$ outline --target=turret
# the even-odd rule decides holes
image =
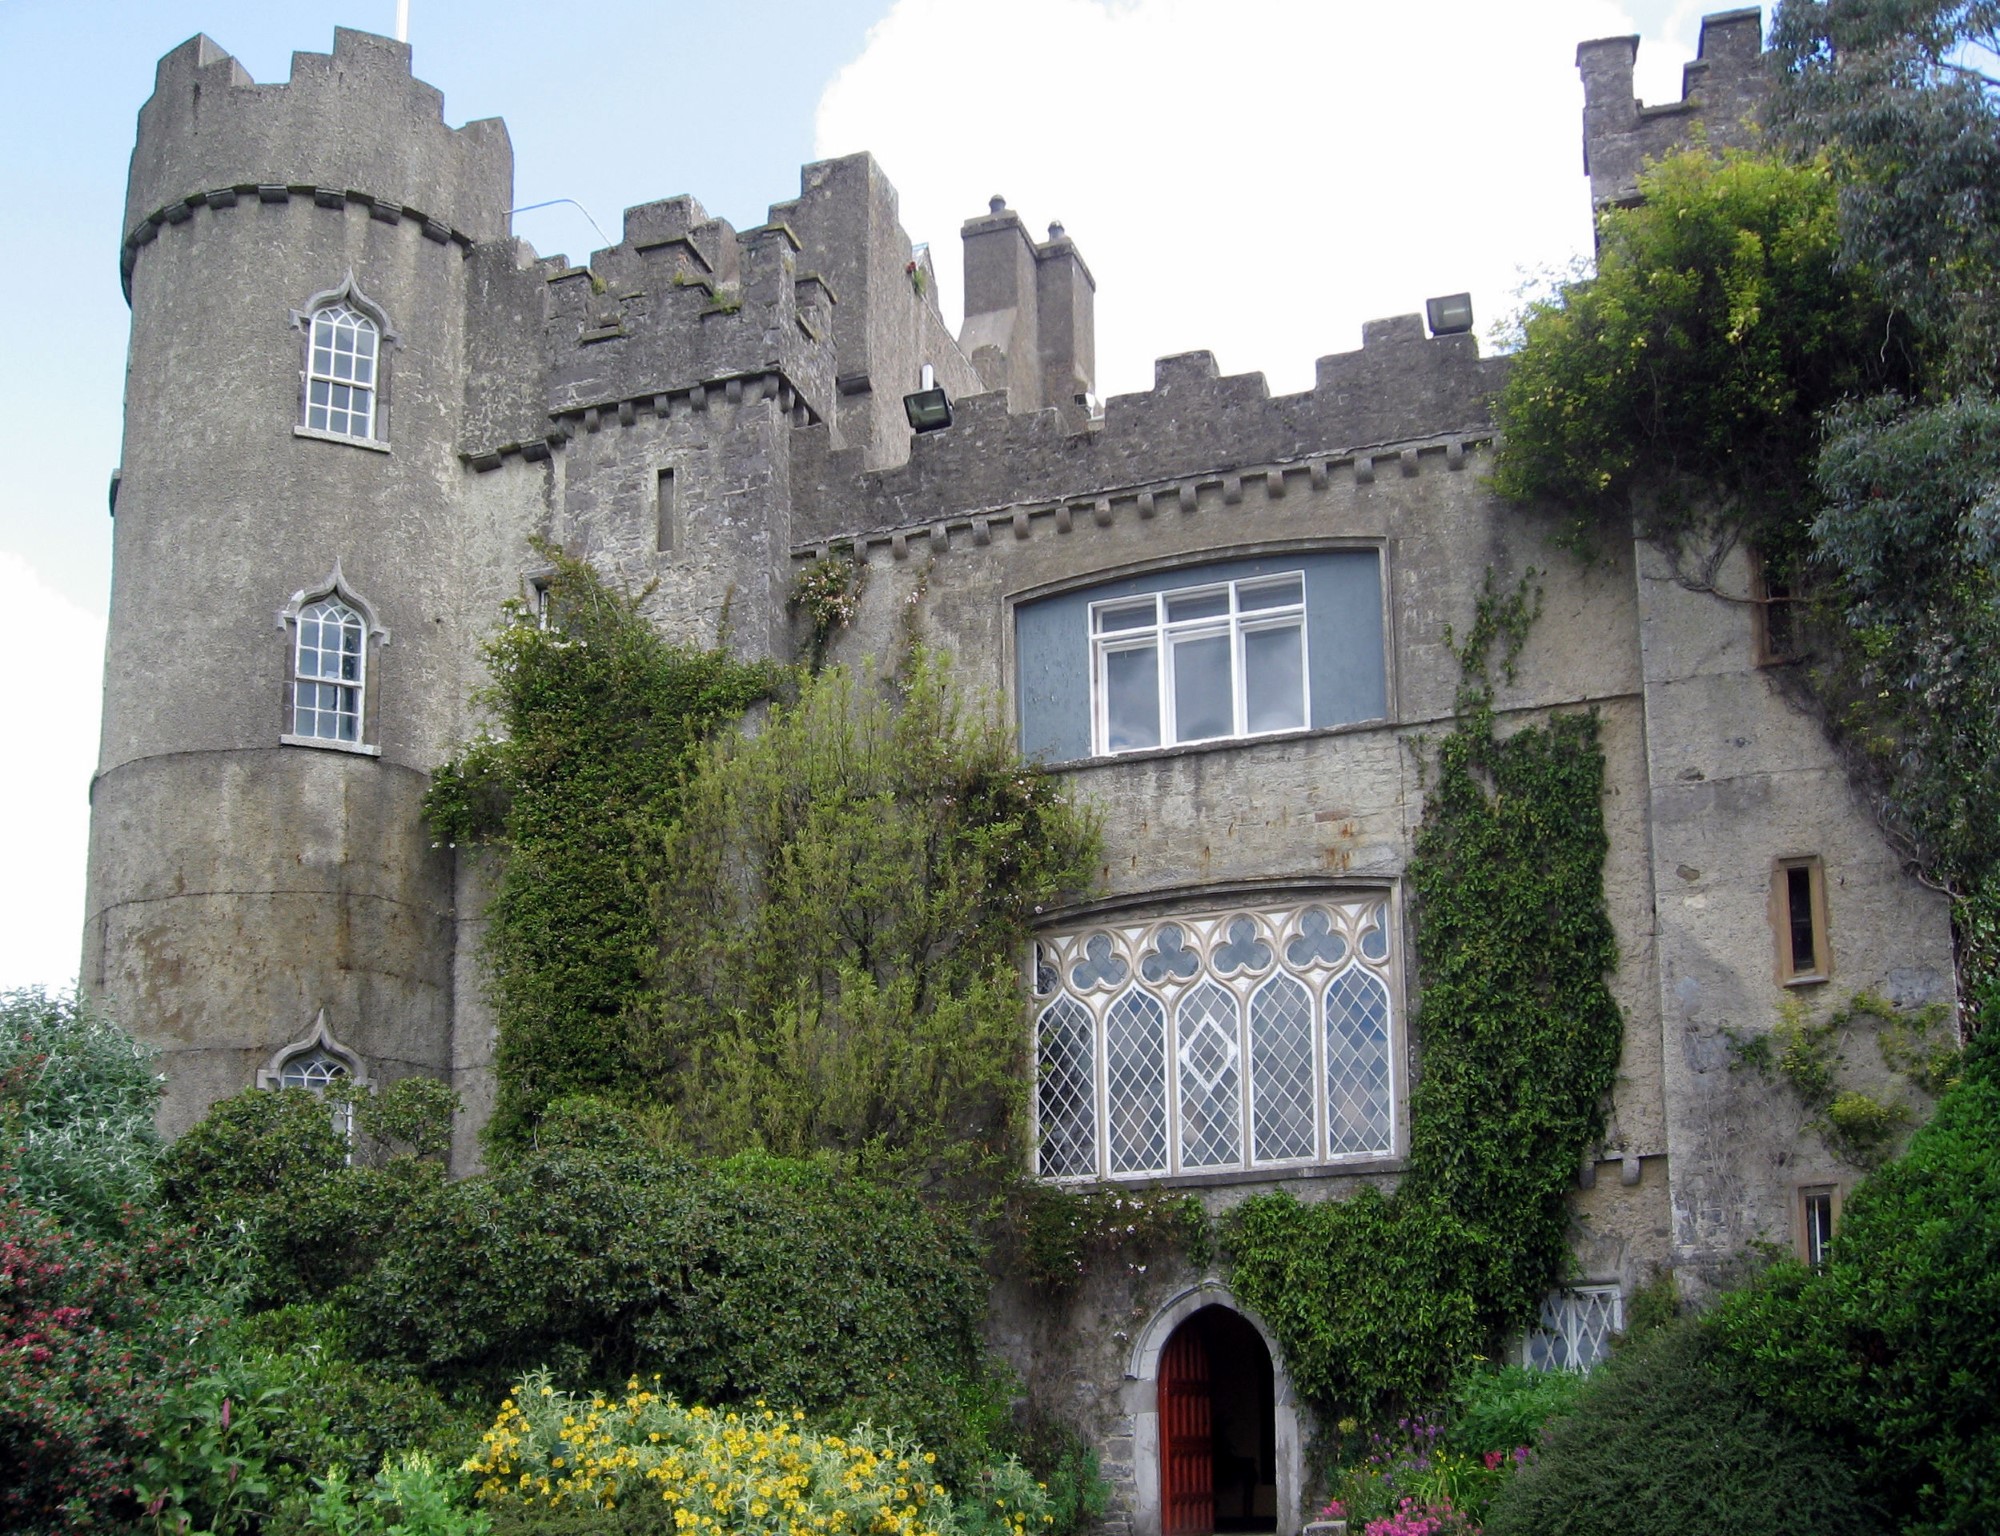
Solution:
[[[83,984],[161,1051],[168,1087],[162,1125],[174,1132],[257,1076],[335,1069],[377,1080],[449,1070],[453,1003],[451,866],[424,834],[420,808],[428,773],[463,731],[464,667],[454,636],[463,543],[457,511],[469,253],[506,236],[512,151],[498,121],[447,128],[438,92],[411,77],[406,45],[340,29],[331,55],[295,54],[288,84],[261,85],[204,36],[163,58],[132,156],[122,267],[132,318],[100,764],[96,774]]]

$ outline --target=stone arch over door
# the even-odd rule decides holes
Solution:
[[[1300,1410],[1278,1344],[1262,1320],[1218,1281],[1208,1279],[1169,1298],[1135,1336],[1125,1371],[1124,1394],[1131,1411],[1133,1434],[1133,1536],[1162,1536],[1162,1445],[1159,1392],[1162,1356],[1175,1331],[1205,1308],[1219,1307],[1235,1314],[1254,1330],[1269,1353],[1272,1373],[1276,1490],[1276,1536],[1297,1536],[1302,1524],[1302,1430]]]

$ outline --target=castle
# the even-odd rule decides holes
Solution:
[[[1060,769],[1104,815],[1107,868],[1089,907],[1051,915],[1030,975],[1039,1176],[1192,1189],[1219,1205],[1280,1184],[1311,1200],[1396,1178],[1408,1144],[1410,921],[1403,881],[1422,795],[1413,743],[1450,718],[1462,634],[1486,573],[1543,568],[1544,612],[1498,702],[1504,726],[1560,708],[1598,711],[1607,761],[1607,890],[1627,1032],[1611,1124],[1574,1193],[1577,1284],[1552,1298],[1530,1354],[1571,1362],[1599,1351],[1632,1289],[1663,1266],[1699,1281],[1750,1242],[1820,1243],[1852,1172],[1732,1061],[1730,1032],[1867,987],[1903,1005],[1954,999],[1946,904],[1908,876],[1819,732],[1778,687],[1783,641],[1743,549],[1701,591],[1639,540],[1594,565],[1548,557],[1543,524],[1485,489],[1502,359],[1483,358],[1449,306],[1369,324],[1360,351],[1320,359],[1314,389],[1284,398],[1196,353],[1160,360],[1153,390],[1093,404],[1093,274],[1060,228],[1039,242],[1001,201],[965,224],[965,322],[950,333],[927,259],[899,227],[895,193],[866,154],[806,166],[798,196],[742,232],[682,196],[628,209],[621,242],[579,267],[540,258],[510,234],[511,148],[497,119],[450,128],[402,44],[342,29],[330,55],[296,54],[288,83],[261,86],[204,36],[166,55],[138,124],[120,265],[133,312],[100,764],[94,783],[84,986],[162,1050],[170,1134],[244,1086],[436,1076],[471,1106],[455,1161],[473,1163],[493,1052],[477,957],[490,869],[431,842],[419,813],[429,774],[473,731],[481,646],[509,598],[535,602],[546,538],[638,590],[663,632],[755,656],[796,654],[788,592],[806,561],[850,550],[869,576],[836,658],[885,653],[911,610],[963,680],[1007,699],[1026,750]],[[1100,1279],[1057,1307],[1001,1306],[993,1333],[1025,1375],[1093,1430],[1131,1527],[1163,1531],[1161,1397],[1170,1340],[1205,1330],[1215,1364],[1213,1433],[1245,1467],[1232,1518],[1291,1533],[1300,1523],[1302,1422],[1276,1350],[1214,1277]],[[1636,38],[1583,44],[1585,162],[1598,206],[1630,200],[1640,161],[1685,139],[1697,118],[1726,143],[1762,88],[1755,10],[1709,17],[1680,103],[1642,109],[1631,94]]]

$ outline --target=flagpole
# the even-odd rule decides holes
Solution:
[[[409,0],[397,0],[395,36],[397,41],[407,43],[409,34]]]

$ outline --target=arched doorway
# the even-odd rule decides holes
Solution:
[[[1274,1373],[1270,1352],[1256,1329],[1237,1312],[1213,1303],[1194,1311],[1174,1328],[1159,1355],[1157,1385],[1161,1536],[1207,1536],[1211,1533],[1276,1532],[1278,1525],[1278,1454]]]

